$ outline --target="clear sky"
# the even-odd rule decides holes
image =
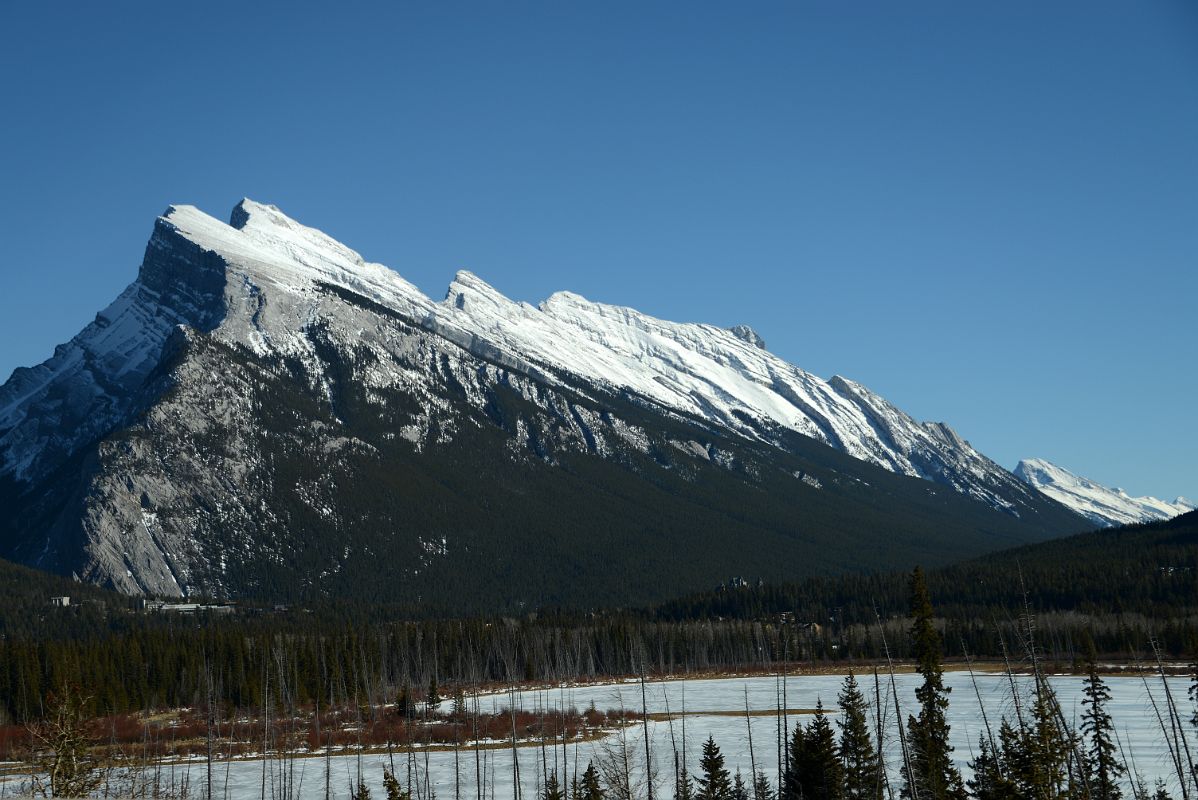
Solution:
[[[1136,494],[1198,495],[1198,6],[1191,2],[818,3],[478,2],[273,4],[0,2],[0,376],[47,357],[133,279],[154,218],[170,203],[192,203],[224,219],[242,195],[273,204],[392,268],[439,299],[456,268],[469,268],[514,298],[535,302],[562,288],[674,320],[753,324],[776,354],[824,377],[839,373],[863,382],[921,419],[945,420],[1002,465],[1035,455]]]

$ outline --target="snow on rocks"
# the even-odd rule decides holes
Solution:
[[[1132,497],[1120,488],[1109,488],[1042,459],[1027,459],[1019,462],[1014,471],[1016,475],[1046,495],[1079,513],[1102,527],[1135,524],[1167,519],[1195,509],[1194,505],[1181,496],[1171,503],[1150,496]]]

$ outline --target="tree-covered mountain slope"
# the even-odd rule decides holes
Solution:
[[[1103,529],[1008,549],[928,570],[927,579],[934,591],[940,613],[961,623],[984,627],[1017,619],[1026,607],[1036,612],[1077,612],[1077,624],[1085,628],[1087,615],[1107,616],[1134,615],[1141,622],[1170,627],[1198,612],[1198,510],[1168,520]],[[810,580],[709,590],[658,605],[651,614],[673,619],[711,618],[771,619],[789,611],[808,621],[835,618],[838,624],[872,624],[876,618],[905,613],[910,569],[863,575],[844,575]]]

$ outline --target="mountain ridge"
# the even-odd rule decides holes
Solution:
[[[921,544],[911,523],[894,522],[907,538],[893,553],[934,559],[1068,532],[1082,521],[994,464],[944,426],[921,424],[856,383],[820,379],[769,354],[753,336],[709,325],[669,322],[559,291],[537,306],[511,301],[473,273],[459,271],[442,302],[433,301],[396,273],[277,210],[246,199],[236,206],[227,225],[190,206],[172,206],[156,221],[137,280],[55,357],[0,386],[0,492],[16,510],[5,523],[5,554],[132,592],[242,594],[319,583],[322,576],[366,575],[374,553],[402,553],[413,592],[456,546],[485,551],[493,545],[462,529],[448,510],[432,510],[389,480],[393,471],[421,484],[445,458],[442,485],[461,483],[453,459],[502,473],[499,463],[535,462],[566,470],[560,476],[532,467],[529,480],[578,494],[580,508],[598,508],[597,492],[623,486],[622,497],[658,492],[658,502],[634,501],[651,526],[621,511],[618,526],[658,530],[648,541],[676,542],[682,531],[652,509],[686,497],[674,512],[722,529],[804,558],[808,569],[855,563],[818,546],[833,531],[869,542],[884,525],[885,495],[912,521],[926,519],[929,530]],[[729,509],[690,491],[696,483],[707,483],[720,499],[769,490],[768,507],[735,523]],[[452,504],[482,500],[515,510],[509,494],[526,488],[505,481],[452,492]],[[708,580],[719,537],[705,541],[679,580]],[[459,541],[414,530],[386,493],[405,498],[429,525],[453,532]],[[912,478],[931,478],[998,515],[938,494],[931,483],[894,481],[857,464]],[[554,557],[569,563],[577,557],[564,544]],[[379,496],[361,497],[358,484],[374,486]],[[875,563],[881,552],[857,558],[858,566]],[[844,451],[848,460],[834,458],[821,447]],[[578,531],[590,523],[566,514]],[[815,519],[819,536],[801,532]],[[575,482],[593,472],[590,489]],[[646,584],[629,592],[661,591]]]
[[[1145,523],[1169,519],[1193,510],[1197,507],[1184,497],[1179,497],[1171,503],[1151,496],[1133,497],[1120,488],[1106,487],[1043,459],[1023,459],[1012,472],[1033,487],[1101,526],[1114,526]]]

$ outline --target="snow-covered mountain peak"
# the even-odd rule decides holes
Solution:
[[[364,260],[356,251],[264,204],[246,198],[235,206],[227,224],[189,205],[171,206],[157,221],[137,282],[59,357],[19,376],[0,392],[0,415],[16,425],[33,402],[53,402],[49,388],[78,383],[77,418],[85,419],[110,400],[104,387],[116,376],[132,383],[151,373],[173,331],[182,324],[260,355],[280,356],[320,368],[311,340],[318,329],[347,330],[356,338],[366,334],[358,315],[372,303],[485,359],[547,384],[569,383],[573,388],[632,394],[670,412],[695,417],[745,437],[786,448],[791,432],[808,436],[853,456],[901,474],[931,479],[1017,516],[1036,493],[942,425],[921,423],[862,385],[840,377],[824,380],[766,351],[761,337],[749,327],[670,322],[625,306],[595,302],[573,292],[556,292],[537,306],[512,300],[470,271],[457,272],[443,302],[434,302],[390,268]],[[32,426],[7,434],[9,465],[27,464],[45,449]],[[86,380],[71,383],[83,364],[89,372]],[[75,445],[64,438],[64,453]],[[16,448],[17,435],[29,438]]]
[[[235,207],[229,225],[190,205],[172,205],[157,222],[160,227],[150,245],[171,248],[170,234],[177,235],[206,251],[211,251],[223,259],[227,269],[244,276],[231,282],[269,283],[285,289],[304,290],[315,282],[333,284],[367,296],[400,311],[422,313],[431,303],[419,289],[385,266],[367,261],[355,251],[316,229],[302,225],[272,206],[245,199]]]
[[[729,331],[738,338],[760,349],[765,350],[767,349],[765,341],[754,329],[747,325],[742,324],[731,327]]]
[[[510,299],[497,289],[469,270],[459,270],[455,275],[447,290],[443,305],[452,306],[462,310],[467,303],[484,305],[494,313],[518,313],[522,304]]]
[[[1106,487],[1043,459],[1032,458],[1020,461],[1013,473],[1038,490],[1102,526],[1135,524],[1170,518],[1194,509],[1194,505],[1179,496],[1172,504],[1151,496],[1133,497],[1121,488]]]
[[[240,230],[245,228],[255,216],[257,224],[275,224],[283,227],[294,228],[302,227],[299,223],[286,216],[278,207],[271,204],[261,204],[247,197],[241,200],[231,211],[229,225]]]

